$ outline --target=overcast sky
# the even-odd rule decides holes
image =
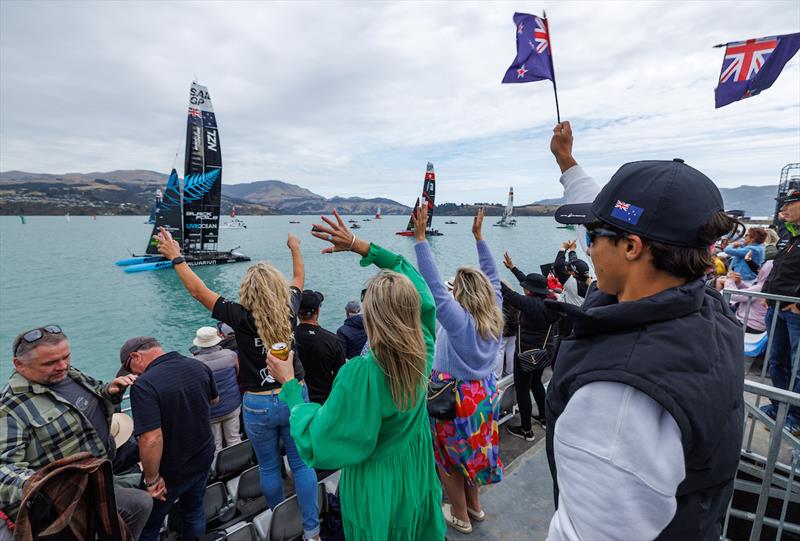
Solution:
[[[194,77],[209,88],[219,124],[226,184],[272,179],[295,183],[326,196],[386,196],[411,205],[420,189],[427,160],[435,162],[439,202],[503,201],[509,184],[515,186],[517,204],[561,195],[557,169],[548,151],[549,137],[556,120],[552,86],[549,81],[515,85],[499,84],[515,55],[514,11],[548,10],[562,118],[571,120],[576,135],[575,158],[602,182],[627,160],[683,158],[723,186],[776,184],[783,164],[800,161],[800,60],[793,58],[773,87],[758,96],[715,110],[713,93],[724,54],[717,43],[800,31],[800,1],[720,2],[441,2],[370,3],[356,2],[253,3],[0,1],[0,169],[55,173],[147,169],[168,173],[178,151],[181,165],[189,86]]]

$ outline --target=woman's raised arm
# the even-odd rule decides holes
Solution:
[[[187,263],[183,262],[173,266],[179,278],[186,289],[190,294],[209,310],[213,311],[214,305],[221,296],[208,288],[205,284],[192,270]],[[170,260],[174,259],[181,256],[180,246],[163,227],[157,236],[155,237],[158,242],[158,250],[161,255]]]

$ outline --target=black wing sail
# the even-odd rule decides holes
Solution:
[[[428,162],[424,179],[422,198],[426,203],[428,207],[428,214],[427,229],[431,229],[432,220],[435,207],[435,175],[433,163]]]
[[[221,151],[218,130],[211,100],[206,87],[193,82],[190,93],[190,103],[188,111],[183,196],[184,241],[183,245],[187,253],[193,253],[216,250],[218,238],[222,174]]]
[[[172,234],[173,238],[181,244],[182,235],[181,218],[182,220],[180,185],[176,169],[172,169],[166,188],[163,194],[160,206],[156,209],[155,220],[153,230],[147,244],[146,254],[151,255],[158,255],[157,242],[153,237],[158,233],[160,228],[163,227]]]

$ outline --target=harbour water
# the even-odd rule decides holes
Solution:
[[[118,351],[124,340],[136,335],[153,335],[168,349],[187,354],[197,327],[214,324],[209,312],[187,294],[172,270],[127,274],[113,262],[144,250],[152,225],[144,225],[145,217],[72,216],[68,223],[64,217],[28,217],[24,226],[16,216],[4,216],[0,218],[0,382],[5,382],[13,369],[11,345],[15,335],[27,329],[53,323],[61,325],[70,340],[73,365],[95,377],[108,381],[119,368]],[[285,244],[288,232],[299,236],[306,269],[306,288],[318,290],[326,296],[321,311],[321,325],[334,332],[343,321],[345,302],[358,298],[364,283],[375,271],[375,267],[360,268],[356,254],[321,255],[326,244],[310,235],[311,223],[321,221],[315,216],[244,216],[248,229],[237,230],[221,229],[220,250],[237,246],[254,261],[270,261],[289,278],[292,264]],[[539,272],[539,265],[552,261],[561,243],[576,233],[557,228],[552,217],[517,217],[518,226],[510,228],[491,227],[498,217],[486,217],[483,229],[503,278],[518,287],[510,272],[502,266],[502,252],[508,250],[516,265],[525,272]],[[459,266],[478,264],[471,231],[472,217],[450,217],[459,224],[446,226],[440,217],[433,224],[445,235],[429,239],[444,279],[451,277]],[[406,226],[408,216],[385,216],[380,220],[362,221],[366,216],[354,216],[361,228],[354,231],[357,235],[415,260],[412,239],[393,234]],[[238,288],[248,263],[194,268],[210,288],[228,298],[238,299]]]

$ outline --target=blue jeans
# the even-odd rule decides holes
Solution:
[[[304,463],[300,457],[290,434],[288,407],[278,399],[278,395],[259,395],[245,392],[243,399],[243,411],[245,430],[254,448],[259,465],[261,489],[269,506],[273,509],[284,500],[283,483],[281,476],[281,456],[279,450],[279,439],[283,441],[288,461],[294,476],[296,492],[303,522],[304,538],[308,539],[318,535],[320,531],[317,495],[317,478],[315,470]],[[303,398],[308,402],[307,388],[303,386]]]
[[[767,331],[771,329],[773,317],[777,317],[774,333],[770,338],[772,342],[768,363],[769,371],[773,386],[783,389],[788,389],[795,360],[797,359],[798,349],[800,345],[800,314],[795,314],[789,311],[780,311],[776,313],[774,307],[770,307],[767,311],[765,319]],[[800,408],[790,407],[789,414],[793,417],[792,421],[800,423]],[[793,390],[795,392],[800,392],[800,374],[795,380]],[[772,402],[777,408],[777,402]]]
[[[204,497],[209,471],[206,470],[187,479],[165,479],[167,493],[165,501],[153,500],[153,507],[148,520],[139,539],[141,541],[157,541],[159,537],[159,532],[165,518],[178,499],[181,513],[182,527],[182,539],[193,539],[205,532]]]

